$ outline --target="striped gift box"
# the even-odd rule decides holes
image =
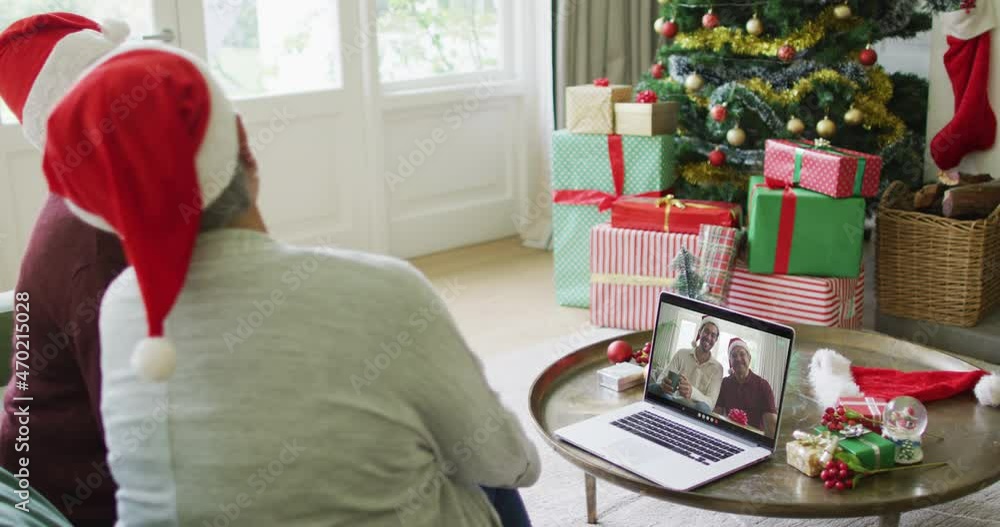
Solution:
[[[782,323],[803,324],[854,329],[860,329],[863,323],[865,271],[863,265],[858,278],[830,278],[799,276],[754,274],[749,272],[745,262],[738,261],[734,270],[726,307],[746,314]]]
[[[670,286],[676,273],[669,266],[683,247],[695,255],[698,239],[696,234],[681,234],[613,228],[608,224],[600,224],[591,229],[591,322],[597,326],[634,330],[648,330],[654,327],[659,293]]]

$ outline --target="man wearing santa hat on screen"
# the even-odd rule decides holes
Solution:
[[[83,78],[57,106],[49,121],[43,168],[51,190],[85,220],[120,235],[130,266],[111,286],[101,306],[103,406],[111,469],[119,483],[118,514],[123,525],[250,525],[529,525],[527,515],[516,491],[504,490],[532,484],[539,477],[539,458],[514,415],[501,404],[430,283],[408,263],[391,258],[343,250],[294,247],[270,238],[256,202],[262,181],[233,108],[203,63],[182,51],[132,50],[110,58]],[[446,314],[414,326],[411,315],[429,309]],[[111,110],[125,94],[135,102],[125,114]]]
[[[28,373],[28,390],[20,390],[15,382],[23,380],[13,376],[4,394],[4,412],[0,427],[0,464],[14,474],[23,469],[20,462],[27,454],[30,464],[30,483],[75,524],[112,525],[115,519],[114,493],[117,488],[108,470],[100,412],[100,372],[97,310],[108,284],[126,265],[118,239],[81,221],[68,210],[61,197],[50,195],[43,205],[22,260],[15,291],[26,296],[31,309],[30,325],[15,324],[15,340],[26,343],[30,358],[19,365],[12,363],[12,371]],[[27,141],[40,150],[45,140],[45,124],[50,111],[86,68],[119,46],[128,34],[128,27],[118,21],[101,24],[70,13],[49,13],[18,20],[0,34],[0,96],[20,121]],[[26,407],[30,424],[30,452],[18,438]],[[27,404],[14,398],[32,397]]]

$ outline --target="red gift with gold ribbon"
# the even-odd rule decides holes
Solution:
[[[742,207],[737,204],[723,202],[676,199],[672,194],[662,198],[646,197],[629,197],[620,199],[612,205],[611,222],[612,227],[630,229],[689,234],[698,234],[702,224],[739,228],[742,215]]]

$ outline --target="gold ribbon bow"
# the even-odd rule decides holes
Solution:
[[[656,207],[665,209],[664,218],[664,232],[669,232],[669,219],[672,208],[677,208],[682,209],[686,208],[713,209],[723,209],[723,207],[698,203],[689,202],[685,203],[678,199],[674,195],[670,194],[656,201]],[[735,219],[736,215],[735,210],[731,210],[731,213]]]

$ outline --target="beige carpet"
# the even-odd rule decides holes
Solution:
[[[492,386],[500,392],[506,403],[518,413],[525,427],[535,440],[542,456],[543,468],[541,479],[536,485],[521,491],[535,527],[570,526],[586,526],[583,473],[557,455],[535,433],[529,417],[527,395],[534,378],[549,364],[559,357],[584,344],[613,336],[617,332],[610,330],[583,330],[577,334],[536,347],[486,357],[485,363]],[[811,526],[840,527],[877,524],[876,518],[858,518],[834,521],[818,520],[781,520],[715,513],[676,505],[640,496],[598,480],[597,497],[600,525],[615,527],[691,526],[735,526],[758,525],[773,527]],[[1000,525],[1000,483],[982,492],[931,508],[903,514],[901,526],[975,527]]]

